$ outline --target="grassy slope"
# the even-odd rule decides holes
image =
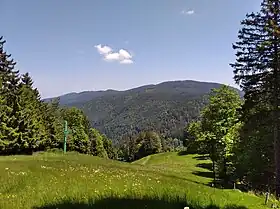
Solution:
[[[0,157],[0,208],[6,209],[11,208],[16,209],[20,208],[49,209],[61,208],[104,209],[108,208],[112,209],[145,208],[182,209],[187,205],[193,208],[233,208],[237,209],[254,208],[266,208],[262,205],[264,200],[255,196],[231,190],[220,190],[203,185],[212,180],[202,176],[209,176],[209,170],[195,166],[198,164],[208,165],[208,161],[195,159],[193,155],[187,156],[178,156],[177,153],[165,153],[157,155],[153,155],[130,164],[101,159],[96,157],[72,154],[64,155],[46,153],[42,155]]]

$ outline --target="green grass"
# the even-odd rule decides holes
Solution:
[[[199,165],[203,167],[209,166],[210,161],[198,159],[195,155],[180,156],[176,153],[166,153],[149,156],[131,164],[102,159],[95,157],[85,155],[44,153],[31,156],[12,156],[0,158],[0,209],[11,209],[27,208],[38,209],[64,209],[68,208],[95,209],[129,209],[148,208],[161,209],[182,209],[186,206],[196,209],[204,208],[247,209],[257,209],[266,208],[263,204],[264,198],[258,197],[251,194],[242,193],[237,190],[224,190],[211,188],[206,184],[212,181],[210,171],[206,168],[196,167]]]

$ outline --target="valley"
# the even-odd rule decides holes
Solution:
[[[84,111],[93,127],[104,133],[117,144],[126,134],[136,134],[142,131],[148,131],[153,130],[167,137],[178,138],[183,138],[183,130],[189,122],[197,119],[201,110],[207,103],[207,97],[212,88],[219,88],[222,84],[207,82],[203,82],[188,80],[183,81],[173,81],[165,82],[155,85],[148,85],[124,91],[106,90],[108,91],[90,91],[78,93],[71,93],[58,97],[61,106],[76,107]],[[43,101],[49,101],[56,98],[48,98]],[[241,95],[243,93],[236,89]]]

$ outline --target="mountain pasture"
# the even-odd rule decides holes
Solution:
[[[96,157],[74,153],[69,153],[65,155],[54,153],[38,153],[31,156],[13,156],[1,157],[0,162],[0,208],[6,209],[10,208],[17,209],[23,209],[27,208],[38,209],[63,209],[70,208],[95,209],[144,208],[155,209],[159,208],[172,209],[182,209],[187,206],[191,208],[233,208],[237,209],[264,208],[264,198],[234,190],[223,190],[210,187],[209,184],[212,180],[211,176],[211,172],[208,168],[210,161],[198,155],[180,155],[180,153],[171,152],[154,155],[149,156],[133,163],[127,163],[104,159]]]

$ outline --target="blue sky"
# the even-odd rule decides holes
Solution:
[[[237,32],[240,27],[240,21],[244,18],[246,13],[259,10],[260,0],[104,0],[48,0],[44,1],[32,0],[0,0],[1,33],[7,41],[6,49],[18,63],[17,67],[22,73],[26,72],[30,73],[43,97],[57,96],[65,93],[89,90],[96,90],[115,89],[122,90],[146,84],[154,84],[169,80],[190,80],[211,81],[234,85],[232,70],[229,65],[235,58],[231,46],[237,37]]]

